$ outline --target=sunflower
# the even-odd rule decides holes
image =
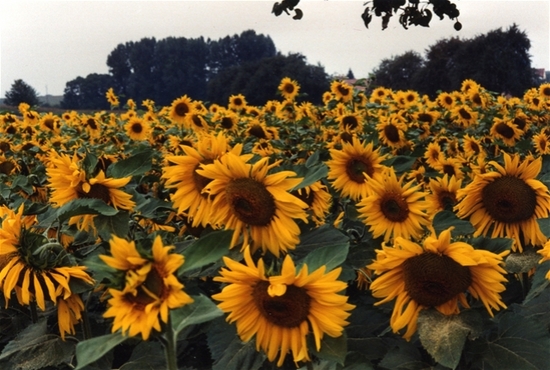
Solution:
[[[439,162],[435,163],[432,167],[442,175],[446,174],[450,176],[454,176],[458,179],[462,179],[464,176],[462,169],[463,162],[461,159],[453,157],[446,158],[442,158]]]
[[[373,143],[365,144],[355,137],[353,137],[350,142],[344,142],[341,150],[333,149],[330,150],[331,159],[326,163],[329,169],[327,179],[332,182],[332,186],[344,196],[356,200],[366,195],[368,186],[366,182],[367,177],[375,177],[381,173],[383,166],[381,163],[387,156],[379,154],[379,149],[374,150]]]
[[[550,83],[544,83],[539,86],[538,91],[539,95],[541,99],[550,99]]]
[[[463,143],[462,147],[464,151],[466,158],[470,158],[470,157],[479,155],[486,156],[486,152],[482,145],[481,141],[477,138],[473,136],[466,134],[463,138]]]
[[[439,143],[435,142],[432,142],[427,145],[427,147],[423,157],[426,161],[426,162],[430,167],[434,168],[445,158],[441,147]]]
[[[34,222],[34,217],[23,216],[24,206],[22,205],[16,212],[4,206],[0,210],[0,215],[2,219],[0,233],[0,284],[7,307],[13,291],[20,305],[28,305],[34,302],[40,310],[45,311],[47,302],[55,304],[64,301],[58,308],[58,323],[61,336],[63,340],[66,333],[74,334],[74,324],[79,321],[83,305],[79,306],[80,298],[71,291],[70,285],[71,281],[78,280],[92,287],[94,281],[86,271],[86,267],[70,265],[65,250],[62,245],[47,240],[43,235],[32,232],[31,228]],[[65,311],[66,305],[71,305],[70,312]]]
[[[474,111],[467,105],[462,104],[456,106],[450,110],[451,118],[455,124],[462,128],[466,128],[471,126],[477,123],[478,117],[478,112]]]
[[[298,94],[300,87],[296,81],[288,77],[284,77],[278,87],[279,92],[280,92],[284,99],[292,100],[296,99],[295,98]]]
[[[372,92],[369,98],[369,102],[381,105],[381,104],[386,103],[384,102],[392,97],[392,92],[390,89],[383,87],[376,87]]]
[[[431,235],[425,239],[422,246],[400,237],[396,238],[392,247],[384,246],[377,253],[376,260],[366,267],[373,270],[378,277],[371,283],[370,288],[374,297],[383,299],[374,304],[379,305],[395,299],[390,325],[395,333],[406,327],[404,338],[410,340],[417,327],[417,320],[420,310],[433,307],[446,316],[459,313],[459,303],[466,308],[470,308],[464,292],[469,292],[472,297],[481,301],[492,317],[495,309],[506,308],[499,294],[505,290],[503,283],[507,281],[504,276],[506,272],[501,265],[503,257],[507,255],[508,251],[497,254],[484,250],[477,250],[467,243],[461,242],[451,242],[451,228],[441,232],[439,236]]]
[[[212,122],[217,125],[220,129],[225,130],[231,132],[236,132],[238,127],[239,120],[239,116],[233,111],[226,109],[220,106],[219,108],[212,118]]]
[[[119,106],[120,103],[118,98],[114,92],[113,88],[109,88],[106,93],[106,98],[109,103],[112,106],[110,107],[115,107]]]
[[[49,152],[48,163],[48,167],[46,170],[49,182],[48,187],[51,191],[51,195],[50,202],[56,207],[60,207],[72,200],[85,198],[99,199],[112,206],[117,209],[128,210],[133,209],[135,203],[131,200],[132,196],[120,189],[126,185],[131,179],[131,177],[119,178],[107,178],[104,171],[100,170],[95,176],[88,176],[86,172],[80,166],[79,159],[76,154],[72,158],[65,154],[59,154],[53,150]],[[86,215],[84,216],[73,216],[69,221],[70,224],[77,224],[80,230],[89,230],[93,225],[93,215]]]
[[[424,233],[423,227],[429,224],[428,216],[426,212],[427,204],[423,199],[425,195],[420,185],[414,185],[414,179],[402,185],[403,177],[398,180],[392,168],[387,168],[380,177],[367,179],[368,194],[357,205],[359,217],[370,229],[374,238],[384,235],[384,242],[389,241],[391,237],[418,238]]]
[[[206,164],[196,171],[199,175],[212,180],[205,186],[204,191],[208,194],[215,197],[212,206],[217,211],[212,214],[213,219],[212,223],[234,230],[231,247],[235,246],[239,238],[243,236],[243,245],[248,245],[250,239],[253,251],[261,247],[264,252],[268,250],[278,257],[280,253],[294,248],[299,241],[300,230],[294,219],[301,219],[307,223],[307,216],[306,212],[307,204],[288,192],[301,182],[302,178],[295,178],[296,174],[291,171],[281,171],[268,175],[268,171],[273,168],[279,166],[280,161],[268,164],[269,158],[263,158],[252,164],[247,163],[248,157],[239,156],[230,152],[210,164]]]
[[[363,121],[364,121],[363,116],[357,111],[352,112],[346,111],[342,114],[337,116],[336,119],[339,125],[339,130],[344,131],[357,131],[362,129]]]
[[[539,262],[540,263],[550,260],[550,239],[544,244],[543,248],[540,249],[536,252],[540,254],[541,254],[542,258],[541,259]],[[545,276],[547,278],[546,279],[550,280],[550,269]]]
[[[191,99],[186,95],[174,100],[171,105],[169,113],[169,118],[174,122],[180,124],[185,124],[186,116],[194,111],[194,107]]]
[[[455,208],[458,218],[469,218],[476,230],[473,236],[507,237],[515,240],[514,248],[521,250],[525,244],[543,245],[547,239],[540,229],[537,219],[549,218],[550,208],[550,196],[547,186],[536,178],[543,167],[541,157],[529,162],[525,160],[521,162],[518,155],[511,156],[504,152],[504,167],[494,161],[488,162],[497,170],[476,175],[471,183],[457,192],[459,203]]]
[[[237,332],[242,341],[247,342],[256,337],[256,349],[265,351],[269,361],[274,361],[279,353],[278,366],[282,366],[287,354],[291,352],[294,362],[311,361],[307,348],[307,338],[311,332],[317,351],[321,349],[321,341],[325,334],[331,337],[340,337],[348,324],[346,320],[354,306],[347,303],[348,298],[337,293],[344,290],[348,284],[338,280],[341,267],[326,273],[325,265],[310,273],[305,263],[299,272],[289,254],[285,258],[279,275],[266,276],[264,262],[261,258],[256,265],[251,257],[249,247],[244,252],[245,265],[224,256],[224,262],[227,267],[220,271],[221,276],[213,279],[227,284],[220,293],[213,295],[212,298],[222,302],[217,305],[223,311],[229,313],[226,320],[231,323],[236,322]]]
[[[335,98],[339,101],[345,103],[351,101],[353,94],[353,87],[350,85],[342,81],[335,80],[330,84],[330,89]]]
[[[427,209],[428,214],[433,216],[438,212],[444,210],[448,210],[452,211],[454,206],[457,204],[457,191],[461,188],[462,180],[446,174],[443,177],[431,178],[429,183],[430,193],[426,195]]]
[[[247,106],[247,102],[245,96],[241,94],[236,94],[238,95],[231,95],[229,98],[229,102],[228,106],[230,110],[236,111],[240,111],[246,108]]]
[[[380,122],[376,126],[377,131],[378,129],[379,138],[384,144],[392,148],[398,149],[406,146],[410,144],[408,140],[406,139],[405,134],[408,128],[406,124],[403,120],[401,116],[397,114],[392,114],[388,117],[380,116]]]
[[[193,299],[182,290],[184,287],[174,274],[184,262],[184,256],[174,253],[169,253],[174,247],[164,245],[160,236],[156,237],[153,243],[151,258],[145,258],[137,251],[135,243],[113,236],[110,242],[111,256],[105,255],[100,255],[101,260],[109,266],[125,273],[125,286],[121,290],[109,287],[108,292],[111,296],[108,302],[108,307],[103,316],[107,318],[113,318],[112,333],[120,329],[124,335],[135,336],[141,333],[143,340],[147,340],[154,328],[157,332],[161,330],[160,322],[167,323],[170,309],[174,309],[192,303]]]
[[[304,201],[308,206],[313,222],[318,226],[324,224],[326,216],[328,215],[332,202],[332,198],[326,186],[321,183],[321,181],[318,181],[310,185],[293,191],[292,194]]]
[[[242,149],[242,145],[237,145],[232,150],[228,143],[228,139],[221,132],[216,136],[204,134],[197,143],[196,147],[186,146],[182,146],[185,155],[173,156],[175,155],[166,156],[165,160],[168,164],[163,167],[163,171],[162,178],[166,180],[166,188],[176,190],[170,194],[170,198],[178,214],[186,214],[190,220],[192,227],[196,227],[200,225],[205,226],[211,222],[212,200],[207,194],[202,192],[204,188],[211,180],[198,174],[196,170],[201,168],[202,165],[212,163],[217,159],[229,151],[231,151],[236,155],[240,155]]]
[[[500,139],[508,146],[514,146],[518,139],[519,140],[523,133],[513,122],[512,120],[502,119],[497,117],[493,119],[493,124],[490,130],[490,134],[494,137]]]
[[[450,93],[446,92],[442,92],[437,96],[436,101],[438,105],[445,109],[450,110],[454,108],[456,103],[454,97]]]
[[[59,117],[50,112],[44,115],[40,118],[39,125],[40,129],[45,132],[52,132],[58,135],[60,134],[60,121],[61,121]]]
[[[137,116],[135,116],[129,120],[124,126],[126,133],[132,140],[139,141],[143,141],[149,139],[152,130],[149,122]]]
[[[543,131],[542,131],[538,134],[533,135],[532,139],[533,145],[535,148],[536,153],[541,156],[550,154],[550,139],[548,135]]]

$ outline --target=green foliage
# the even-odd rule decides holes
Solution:
[[[27,103],[30,107],[39,105],[38,95],[35,89],[20,79],[13,82],[10,89],[5,94],[4,104],[12,106],[17,106],[21,103]]]
[[[206,234],[183,250],[182,253],[185,257],[185,262],[179,270],[178,275],[183,274],[192,270],[197,269],[220,260],[223,256],[227,254],[233,233],[232,229],[224,231],[216,231]]]
[[[124,342],[128,338],[119,332],[114,332],[116,333],[107,334],[83,341],[79,342],[76,347],[76,353],[77,365],[76,370],[83,369],[88,365],[93,363],[102,357],[116,346]]]

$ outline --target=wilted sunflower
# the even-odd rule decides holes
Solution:
[[[278,90],[279,90],[284,99],[292,100],[296,99],[295,98],[298,94],[300,87],[296,81],[288,77],[284,77],[281,81],[280,85],[278,86]]]
[[[473,236],[507,237],[515,240],[514,249],[522,250],[523,246],[530,244],[534,246],[543,245],[547,239],[540,229],[537,219],[549,218],[550,208],[550,196],[547,186],[536,178],[541,170],[543,161],[540,157],[532,161],[525,160],[521,162],[519,155],[511,155],[504,153],[504,167],[495,161],[488,162],[497,170],[475,175],[471,183],[458,191],[459,204],[455,208],[458,218],[468,218],[476,230]]]
[[[379,305],[396,299],[390,321],[393,332],[398,333],[402,328],[408,327],[402,337],[409,340],[416,331],[418,314],[423,309],[433,307],[446,316],[459,313],[459,303],[466,308],[470,308],[464,292],[469,292],[472,297],[481,301],[491,316],[494,316],[492,310],[499,310],[506,307],[499,294],[505,290],[503,283],[507,281],[504,276],[506,272],[501,265],[503,257],[507,255],[508,251],[497,254],[484,250],[477,250],[467,243],[461,242],[451,242],[451,228],[441,232],[439,236],[431,235],[425,239],[422,246],[404,238],[399,237],[395,239],[393,246],[383,246],[381,250],[377,250],[376,260],[366,267],[373,270],[378,277],[371,283],[370,288],[374,297],[384,299],[374,304]]]
[[[383,235],[385,243],[393,237],[418,238],[424,233],[423,227],[429,224],[428,216],[426,212],[427,205],[423,199],[425,195],[420,185],[414,185],[414,179],[402,185],[403,177],[398,180],[392,168],[387,168],[378,178],[369,178],[367,182],[368,194],[357,205],[359,217],[369,228],[375,238]]]
[[[194,107],[191,99],[186,95],[174,100],[171,105],[169,115],[169,117],[173,122],[184,125],[188,114],[194,112]]]
[[[86,267],[71,265],[62,245],[48,240],[43,236],[32,232],[31,227],[34,222],[33,217],[23,217],[23,204],[16,213],[7,207],[0,208],[0,215],[2,219],[2,226],[0,230],[0,284],[7,306],[14,291],[20,305],[28,305],[34,301],[40,310],[45,311],[47,302],[58,304],[63,301],[58,307],[58,324],[61,337],[65,339],[65,334],[74,334],[74,324],[79,321],[83,305],[80,297],[72,292],[69,285],[72,279],[79,279],[85,284],[93,285],[94,281],[86,271]]]
[[[255,336],[257,349],[265,352],[269,361],[274,361],[279,353],[278,366],[282,366],[287,354],[291,352],[295,363],[311,360],[307,349],[307,336],[312,333],[317,352],[321,347],[321,341],[325,334],[331,337],[340,337],[348,323],[346,320],[354,306],[347,303],[348,297],[338,294],[346,288],[347,284],[337,279],[342,268],[334,269],[326,274],[325,265],[310,273],[305,263],[298,273],[293,261],[288,254],[283,261],[280,275],[267,276],[262,258],[255,264],[247,247],[244,252],[245,265],[226,257],[223,258],[226,267],[220,271],[221,277],[214,277],[215,281],[227,283],[220,293],[213,295],[212,298],[222,302],[217,305],[223,312],[228,312],[227,321],[231,323],[236,322],[237,332],[242,341],[248,342]]]
[[[85,170],[80,167],[80,161],[76,154],[72,158],[65,154],[59,154],[53,150],[49,152],[48,162],[48,166],[46,170],[49,182],[48,186],[51,190],[51,195],[50,202],[56,207],[60,207],[72,200],[85,198],[86,199],[99,199],[116,209],[129,210],[133,209],[135,203],[131,200],[132,196],[120,189],[126,185],[131,179],[131,177],[119,178],[107,178],[105,174],[102,170],[94,176],[88,176]],[[93,227],[93,221],[94,215],[73,216],[69,221],[70,224],[77,224],[80,230],[88,230]]]
[[[331,159],[326,163],[329,169],[327,179],[332,182],[332,186],[344,196],[356,200],[366,195],[368,186],[366,182],[367,177],[375,177],[381,173],[384,166],[380,163],[387,157],[379,153],[379,149],[374,150],[373,143],[364,144],[354,136],[350,142],[344,142],[341,150],[333,149],[330,150]]]
[[[261,247],[264,252],[268,250],[278,257],[280,253],[294,248],[299,241],[300,230],[294,219],[301,219],[307,223],[306,204],[298,198],[288,192],[301,182],[302,178],[297,178],[295,173],[291,171],[282,171],[268,175],[269,170],[279,165],[280,161],[268,164],[269,158],[263,158],[252,164],[246,163],[249,157],[239,156],[230,152],[210,164],[207,164],[196,170],[198,174],[212,181],[205,185],[204,190],[207,194],[215,197],[212,206],[216,211],[212,214],[213,218],[212,223],[228,229],[234,230],[231,247],[235,246],[242,235],[244,245],[248,245],[249,241],[254,251]]]
[[[160,236],[155,237],[152,248],[152,258],[145,258],[137,250],[134,242],[113,236],[109,243],[111,255],[100,255],[101,259],[112,268],[125,272],[125,286],[121,290],[109,287],[108,292],[111,296],[108,302],[108,307],[103,316],[107,318],[114,318],[112,332],[121,329],[122,333],[131,336],[135,336],[141,333],[143,340],[147,340],[154,328],[157,332],[161,330],[160,322],[168,323],[169,309],[174,309],[192,303],[193,299],[183,291],[184,286],[178,280],[174,274],[184,262],[184,256],[174,253],[169,253],[174,247],[164,245]]]
[[[240,155],[242,149],[242,145],[237,145],[233,149],[229,146],[227,137],[220,133],[216,136],[210,135],[202,135],[194,147],[188,146],[182,146],[185,155],[173,156],[166,156],[165,158],[167,165],[163,167],[163,171],[162,178],[166,180],[166,188],[176,190],[170,194],[170,198],[178,214],[186,214],[191,222],[192,227],[196,227],[200,225],[205,226],[211,223],[211,214],[212,200],[206,193],[202,193],[204,188],[211,180],[200,175],[195,171],[203,165],[211,163],[229,151],[231,151],[236,155]]]

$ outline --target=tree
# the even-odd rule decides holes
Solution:
[[[401,90],[414,89],[417,84],[417,77],[424,65],[424,61],[421,55],[414,51],[409,51],[404,54],[387,59],[382,60],[378,67],[373,71],[374,79],[374,85],[382,86],[396,90]]]
[[[5,95],[4,104],[12,106],[17,106],[21,103],[26,103],[31,106],[35,106],[39,105],[38,95],[35,89],[26,83],[21,79],[16,79],[12,85],[9,91],[7,91]]]
[[[109,109],[110,107],[105,95],[108,89],[113,86],[114,81],[112,76],[105,74],[97,74],[89,74],[86,78],[80,77],[66,83],[64,91],[63,99],[60,104],[63,109]]]
[[[231,95],[241,93],[245,96],[250,105],[263,105],[269,100],[280,99],[277,89],[283,77],[289,77],[297,81],[300,85],[300,93],[305,95],[305,99],[317,104],[322,102],[322,94],[329,89],[329,82],[327,74],[322,66],[308,65],[304,56],[300,54],[291,54],[287,56],[279,54],[273,57],[251,62],[238,66],[234,66],[221,71],[208,84],[208,100],[220,104],[226,104]]]
[[[406,29],[411,26],[418,26],[429,27],[433,14],[437,15],[442,21],[446,15],[450,20],[455,20],[454,27],[457,31],[463,27],[458,21],[458,17],[460,13],[455,4],[447,0],[430,0],[421,2],[418,0],[373,0],[365,3],[366,7],[361,16],[367,29],[374,16],[382,18],[382,30],[386,29],[392,16],[399,14],[399,23]],[[276,2],[272,9],[272,13],[278,16],[284,13],[290,16],[290,11],[294,11],[293,19],[300,20],[303,16],[303,12],[297,6],[300,0],[284,0],[281,2]],[[429,7],[433,8],[430,11]]]

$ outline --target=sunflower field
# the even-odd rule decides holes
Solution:
[[[105,94],[113,109],[99,112],[40,113],[24,103],[16,111],[0,113],[0,343],[0,367],[7,369],[173,369],[550,369],[550,83],[529,90],[521,97],[504,96],[487,90],[474,81],[465,79],[459,91],[442,92],[433,100],[414,91],[394,91],[380,86],[369,92],[336,79],[324,96],[322,106],[306,102],[297,81],[284,77],[279,86],[280,99],[251,107],[242,94],[232,95],[226,105],[209,104],[184,95],[163,108],[150,101],[122,103],[112,88]]]

